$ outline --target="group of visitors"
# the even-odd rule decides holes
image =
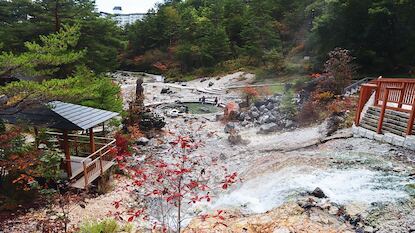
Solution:
[[[201,102],[203,104],[207,103],[206,102],[206,97],[205,96],[201,96],[203,97],[199,98],[199,102]],[[214,103],[217,107],[219,105],[219,101],[218,97],[215,97],[214,102]]]

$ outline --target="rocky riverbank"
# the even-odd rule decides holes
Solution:
[[[259,116],[246,127],[241,123],[250,120],[245,116],[231,127],[237,129],[237,134],[244,143],[235,144],[228,141],[230,130],[224,130],[226,124],[216,120],[216,113],[198,114],[184,113],[174,117],[166,116],[166,125],[163,131],[151,138],[141,138],[137,140],[138,150],[136,156],[142,158],[151,155],[164,156],[169,150],[169,143],[175,140],[176,135],[190,136],[201,144],[189,156],[211,156],[225,171],[236,171],[240,181],[229,190],[212,192],[212,201],[199,203],[191,208],[189,212],[206,213],[215,213],[219,210],[223,211],[225,220],[192,218],[187,223],[184,232],[263,232],[278,233],[301,232],[414,232],[415,219],[414,202],[415,155],[412,151],[362,138],[353,138],[350,129],[328,133],[327,123],[306,128],[292,128],[284,122],[279,130],[261,134],[257,134],[261,127],[271,123]],[[147,106],[153,106],[153,110],[165,116],[162,106],[183,99],[197,99],[203,96],[211,98],[220,94],[207,94],[216,86],[224,92],[220,97],[221,101],[237,100],[239,95],[232,91],[226,92],[225,87],[235,82],[243,85],[252,81],[251,75],[239,73],[219,78],[212,78],[177,84],[168,84],[151,80],[144,84]],[[102,219],[108,217],[109,213],[116,211],[112,202],[122,199],[126,202],[133,199],[125,188],[129,181],[127,177],[116,181],[114,189],[105,195],[85,197],[82,202],[74,202],[68,207],[71,227],[75,227],[87,219]],[[38,232],[36,225],[26,223],[55,217],[44,210],[31,210],[27,214],[3,223],[1,232]],[[249,109],[247,116],[257,113],[278,114],[280,97],[274,96],[267,99],[258,107]],[[135,77],[130,75],[117,81],[122,84],[127,105],[129,93],[134,87]],[[213,180],[220,181],[225,172],[219,169],[213,176]],[[161,93],[163,88],[170,88],[171,93]],[[254,123],[261,120],[265,125]],[[214,82],[211,88],[209,82]],[[135,222],[139,229],[141,225]]]

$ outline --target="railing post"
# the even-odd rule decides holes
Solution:
[[[407,135],[411,135],[412,133],[414,123],[415,119],[415,99],[412,105],[412,108],[410,116],[408,120],[407,132],[406,133]]]
[[[405,90],[407,85],[407,83],[403,83],[401,88],[403,89],[400,91],[400,95],[398,104],[398,108],[402,108],[404,98],[405,94]]]
[[[364,101],[366,94],[368,88],[367,88],[364,86],[362,86],[360,90],[359,102],[358,103],[357,110],[355,118],[355,125],[358,126],[359,126],[360,122],[360,119],[362,111],[364,107]]]
[[[83,161],[84,176],[85,185],[85,189],[88,185],[88,179],[87,174],[88,176],[87,167],[85,163],[85,161]]]
[[[100,171],[101,177],[103,175],[103,171],[102,158],[102,151],[100,151],[100,155],[99,159],[100,165]]]
[[[374,105],[377,106],[378,104],[381,91],[381,83],[379,79],[381,79],[381,77],[380,77],[375,81],[377,86],[377,87],[375,95],[375,101]]]
[[[387,88],[385,88],[385,95],[383,100],[382,107],[380,115],[377,129],[377,133],[380,134],[382,131],[383,123],[386,109],[388,100],[389,93],[389,89]]]

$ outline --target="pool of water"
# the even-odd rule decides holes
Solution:
[[[214,105],[209,104],[193,103],[185,103],[184,106],[187,106],[190,114],[204,114],[215,113],[221,111],[221,108]]]

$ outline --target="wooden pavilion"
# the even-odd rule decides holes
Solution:
[[[50,138],[47,142],[53,144],[60,148],[63,152],[63,161],[65,165],[65,170],[72,187],[85,189],[95,180],[115,164],[115,158],[111,152],[115,147],[115,139],[95,136],[94,128],[119,115],[118,113],[58,101],[54,101],[47,104],[26,108],[14,114],[10,114],[6,112],[0,112],[0,117],[9,123],[13,124],[22,123],[34,126],[35,130],[36,138],[38,138],[39,128],[52,129],[56,131],[52,132],[46,132]],[[36,140],[36,144],[43,143]],[[13,112],[13,108],[7,111]]]

